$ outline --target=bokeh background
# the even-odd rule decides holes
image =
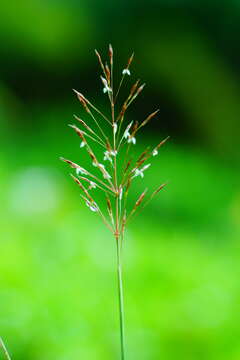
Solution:
[[[169,185],[130,226],[126,235],[124,256],[127,348],[127,360],[238,360],[240,356],[240,282],[240,189],[239,182],[240,54],[239,44],[240,26],[240,3],[236,0],[213,1],[197,0],[100,1],[96,0],[75,1],[22,0],[2,2],[0,6],[0,162],[0,196],[1,206],[0,229],[0,331],[14,360],[77,360],[119,359],[119,343],[115,264],[115,245],[110,235],[96,216],[81,204],[78,189],[69,177],[69,169],[57,159],[62,155],[80,163],[82,156],[78,139],[66,125],[72,122],[72,113],[85,116],[71,88],[81,90],[105,109],[107,104],[99,78],[100,71],[93,50],[97,47],[106,57],[108,43],[112,43],[115,51],[116,75],[121,71],[133,49],[136,55],[132,68],[131,81],[139,77],[148,84],[129,116],[139,120],[160,106],[160,116],[147,127],[142,140],[137,141],[136,150],[140,152],[147,143],[155,144],[168,134],[171,138],[146,176],[146,182],[153,186],[168,180]],[[138,180],[135,187],[140,191],[144,185]]]

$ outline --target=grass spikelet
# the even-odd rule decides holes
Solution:
[[[74,114],[75,119],[79,121],[86,129],[86,131],[87,129],[90,133],[95,134],[95,133],[83,120],[79,118],[75,115]]]
[[[140,125],[138,128],[139,129],[144,126],[154,117],[155,117],[156,114],[159,113],[160,110],[159,109],[149,115]]]

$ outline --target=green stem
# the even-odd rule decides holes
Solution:
[[[1,337],[0,338],[0,348],[2,348],[5,356],[7,360],[11,360],[10,356],[4,343]]]
[[[124,307],[123,292],[122,273],[121,249],[121,245],[119,240],[120,240],[118,236],[116,236],[117,256],[117,270],[118,286],[118,290],[119,310],[120,330],[121,353],[121,360],[125,360],[125,343],[124,314]]]

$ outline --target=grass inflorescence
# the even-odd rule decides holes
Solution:
[[[168,138],[161,139],[159,143],[152,147],[148,147],[134,159],[131,149],[136,143],[141,130],[159,113],[159,108],[153,112],[140,122],[136,121],[129,121],[126,116],[127,111],[144,89],[145,84],[140,84],[140,80],[134,81],[124,102],[118,105],[119,94],[125,79],[131,76],[130,68],[135,54],[130,56],[122,72],[119,84],[115,86],[113,71],[113,49],[109,44],[108,61],[104,62],[99,52],[95,50],[102,72],[100,77],[103,87],[103,93],[107,96],[110,106],[109,114],[105,114],[80,92],[73,90],[79,100],[86,115],[88,115],[88,120],[84,120],[78,116],[73,115],[78,124],[69,124],[80,139],[80,148],[85,149],[91,163],[89,170],[70,160],[64,158],[60,159],[70,165],[75,171],[71,176],[80,189],[80,195],[87,207],[101,217],[103,222],[111,232],[116,240],[117,252],[117,267],[120,321],[121,349],[121,360],[125,359],[124,319],[123,302],[122,267],[122,248],[124,232],[130,219],[142,209],[165,187],[166,183],[160,184],[149,196],[147,188],[143,189],[132,206],[128,205],[129,192],[137,177],[144,178],[144,174],[151,166],[151,159],[158,155],[160,147],[164,145]],[[106,200],[98,202],[97,192],[102,194]],[[100,159],[98,154],[102,154]]]

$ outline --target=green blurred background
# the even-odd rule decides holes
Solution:
[[[139,76],[147,85],[130,116],[138,120],[160,106],[160,118],[149,125],[144,136],[137,144],[137,151],[141,151],[145,144],[156,143],[166,135],[171,135],[171,141],[165,146],[145,180],[153,186],[168,180],[169,185],[131,225],[127,231],[124,254],[127,350],[127,360],[240,360],[240,288],[239,284],[240,262],[240,217],[239,128],[240,106],[239,64],[240,4],[238,0],[211,1],[169,0],[128,1],[22,0],[18,1],[3,1],[0,6],[0,122],[0,188],[1,213],[0,222],[0,332],[15,360],[79,360],[119,359],[119,342],[115,268],[115,245],[111,236],[95,215],[89,212],[81,203],[78,189],[68,176],[69,169],[57,159],[62,155],[81,163],[79,141],[67,126],[74,112],[84,117],[81,107],[72,93],[72,87],[82,91],[104,108],[107,104],[99,79],[99,68],[93,50],[97,48],[106,55],[108,42],[115,48],[116,70],[120,72],[133,49],[136,55],[132,68],[131,82]],[[140,192],[143,185],[139,180],[136,185]]]

